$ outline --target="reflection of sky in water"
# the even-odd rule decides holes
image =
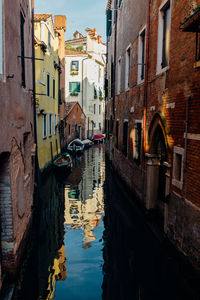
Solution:
[[[102,238],[104,227],[102,218],[104,213],[104,195],[103,186],[105,178],[105,172],[104,149],[96,147],[84,152],[84,155],[80,161],[75,163],[74,169],[65,188],[65,226],[66,232],[64,240],[65,248],[65,254],[67,258],[66,266],[67,272],[67,279],[63,282],[57,282],[56,287],[55,299],[62,299],[79,300],[83,299],[87,300],[102,299],[102,291],[101,287],[103,279],[102,268],[103,262],[102,251],[103,247],[102,242]],[[80,172],[80,166],[82,169]]]

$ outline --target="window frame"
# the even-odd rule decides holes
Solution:
[[[78,82],[75,81],[71,82],[70,80],[69,85],[69,93],[80,93],[80,82],[76,81]],[[76,84],[76,91],[73,91],[73,84]],[[71,84],[71,89],[70,87]]]
[[[141,158],[142,142],[142,135],[143,125],[142,127],[143,123],[142,120],[135,120],[135,124],[134,137],[134,151],[133,155],[134,161],[138,164],[142,163],[141,162]],[[137,142],[136,139],[136,129],[139,131],[136,127],[139,123],[141,127],[140,129],[140,135],[139,139],[137,135]],[[137,157],[136,155],[137,152]],[[139,148],[138,146],[139,144]]]
[[[50,75],[51,74],[47,73],[47,97],[50,97]]]
[[[128,139],[129,135],[128,133],[129,131],[129,124],[128,120],[124,120],[123,125],[123,136],[122,151],[123,154],[126,158],[128,155],[128,143],[129,137]],[[125,124],[127,124],[127,131],[125,136],[125,134]],[[125,138],[126,136],[126,140],[125,142]],[[125,143],[126,141],[126,145]]]
[[[49,137],[53,136],[52,135],[52,126],[53,128],[52,124],[53,126],[53,117],[52,119],[53,114],[51,113],[49,113]]]
[[[58,133],[57,132],[57,116],[58,115],[54,114],[54,134]]]
[[[121,55],[118,59],[117,72],[117,94],[120,94],[121,90]]]
[[[145,74],[145,65],[146,41],[146,24],[139,33],[138,46],[138,84],[142,83],[144,82]],[[143,78],[142,76],[143,74]]]
[[[48,126],[47,125],[47,113],[43,113],[43,139],[46,139],[47,137]],[[45,127],[44,125],[45,123]]]
[[[173,165],[172,180],[172,184],[181,190],[182,190],[183,186],[184,168],[184,148],[178,147],[179,146],[174,146],[173,159]],[[177,173],[177,155],[181,156],[181,161],[180,180],[178,180],[176,175]]]
[[[126,54],[125,69],[125,89],[126,91],[130,89],[130,81],[131,65],[131,43],[126,49]]]
[[[159,12],[158,29],[157,51],[157,65],[156,74],[158,74],[164,72],[169,69],[170,57],[170,45],[171,27],[171,8],[172,8],[171,4],[171,0],[165,0],[161,5],[159,8]],[[162,65],[163,61],[163,50],[164,46],[163,42],[164,34],[164,11],[165,13],[167,9],[170,9],[169,22],[169,39],[168,44],[169,42],[168,58],[167,65],[163,67]]]
[[[79,61],[77,60],[72,60],[71,63],[71,72],[78,72],[79,70]],[[77,63],[77,69],[73,69],[73,67],[72,69],[73,63]]]

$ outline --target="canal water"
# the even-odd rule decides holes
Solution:
[[[21,265],[12,299],[43,300],[49,299],[64,300],[166,300],[195,300],[200,299],[197,291],[190,285],[192,278],[186,278],[182,273],[181,265],[164,238],[154,230],[146,221],[144,214],[135,206],[132,197],[105,161],[105,154],[104,145],[98,145],[85,151],[82,157],[74,159],[72,172],[67,178],[57,178],[52,174],[43,182],[40,200],[39,209],[34,218],[34,225],[27,246],[27,250]]]

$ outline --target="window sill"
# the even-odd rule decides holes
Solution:
[[[200,61],[196,61],[194,64],[194,68],[197,69],[195,68],[200,68]]]
[[[139,80],[137,81],[137,85],[140,85],[144,83],[144,78],[143,80]]]
[[[164,73],[170,69],[169,65],[164,68],[160,69],[156,71],[156,75],[160,75],[160,74]]]
[[[43,136],[43,140],[47,139],[47,136]]]
[[[181,190],[182,190],[183,186],[183,182],[179,181],[175,179],[172,179],[172,184]]]

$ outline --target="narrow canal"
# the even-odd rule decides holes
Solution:
[[[85,151],[83,156],[74,160],[72,173],[62,182],[51,173],[43,184],[40,203],[40,208],[34,219],[34,226],[23,262],[22,262],[15,288],[13,299],[42,300],[48,299],[65,300],[134,300],[197,300],[200,296],[190,286],[182,274],[180,266],[162,235],[156,234],[145,221],[145,217],[133,203],[132,198],[113,173],[109,165],[105,163],[105,156],[104,145],[99,145]]]

